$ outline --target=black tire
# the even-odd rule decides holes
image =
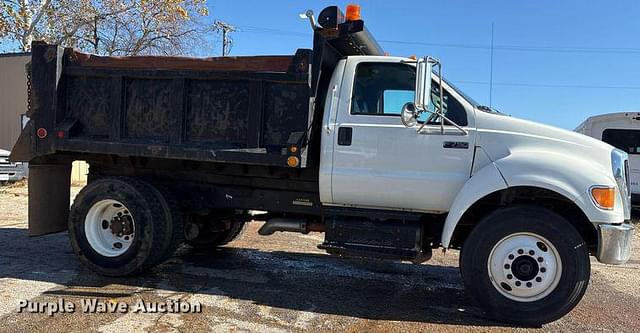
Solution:
[[[212,231],[205,227],[201,229],[200,233],[196,238],[185,241],[187,244],[195,248],[202,249],[213,249],[217,247],[225,245],[232,241],[241,235],[244,229],[246,223],[241,221],[231,221],[227,229],[220,231]],[[225,223],[217,221],[213,223]]]
[[[80,261],[96,273],[107,276],[128,276],[138,274],[149,269],[164,260],[171,249],[173,236],[172,227],[173,219],[170,209],[170,205],[160,193],[158,189],[147,183],[133,178],[115,177],[100,179],[90,183],[82,189],[75,199],[70,211],[68,227],[71,245],[73,250],[79,257]],[[98,202],[107,199],[111,199],[120,202],[129,210],[134,222],[135,236],[128,249],[123,253],[117,256],[104,256],[97,252],[90,244],[85,233],[85,219],[91,208]]]
[[[514,206],[495,211],[483,219],[473,230],[463,245],[460,261],[460,268],[466,290],[484,309],[489,316],[501,322],[527,326],[539,326],[559,319],[572,310],[582,298],[587,288],[590,275],[590,264],[587,246],[579,233],[566,219],[547,209],[529,206]],[[556,287],[548,294],[541,299],[530,301],[517,301],[504,296],[491,281],[488,265],[491,252],[496,245],[506,237],[517,233],[528,233],[541,236],[550,242],[556,249],[562,264],[562,272]]]
[[[160,199],[160,203],[164,209],[164,215],[170,217],[170,223],[165,223],[165,236],[162,242],[164,245],[160,255],[157,256],[157,261],[150,263],[153,265],[162,263],[169,258],[184,241],[184,219],[182,211],[179,209],[175,195],[165,187],[154,183],[153,189],[156,191],[156,196]]]

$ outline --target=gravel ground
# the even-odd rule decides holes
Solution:
[[[640,237],[635,236],[632,259],[624,266],[607,266],[592,260],[592,278],[588,291],[579,306],[563,319],[537,329],[508,327],[485,319],[481,310],[465,296],[457,266],[458,253],[453,251],[443,254],[439,252],[426,264],[418,265],[388,262],[350,260],[329,256],[315,247],[323,240],[322,234],[313,233],[308,235],[278,233],[268,237],[257,236],[260,222],[251,223],[242,236],[225,247],[209,253],[182,248],[167,262],[141,278],[108,278],[97,276],[83,267],[71,252],[66,233],[34,238],[27,238],[27,188],[22,184],[0,187],[0,319],[0,331],[15,332],[43,331],[172,332],[203,330],[228,332],[365,331],[369,332],[408,331],[435,332],[454,331],[617,331],[636,332],[640,330],[640,316],[636,313],[640,305]],[[17,312],[19,299],[37,302],[56,302],[62,299],[80,306],[82,301],[93,298],[114,303],[134,304],[139,301],[179,301],[203,305],[202,312],[197,314],[127,313],[62,313],[53,315]],[[81,188],[72,188],[72,196]]]

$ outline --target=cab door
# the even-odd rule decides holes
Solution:
[[[456,195],[470,176],[476,135],[472,106],[445,84],[445,115],[465,129],[466,134],[446,123],[441,129],[439,119],[427,124],[419,134],[415,128],[407,128],[401,123],[400,112],[404,103],[413,101],[415,82],[415,65],[402,62],[401,58],[379,57],[350,57],[347,61],[342,82],[335,125],[331,185],[333,205],[387,209],[402,209],[414,211],[443,212],[448,211]],[[438,84],[432,85],[437,92]]]

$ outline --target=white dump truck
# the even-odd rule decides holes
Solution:
[[[316,16],[307,11],[314,33],[313,50],[298,50],[293,56],[232,57],[197,59],[170,57],[102,57],[42,43],[33,43],[29,121],[12,151],[12,160],[29,162],[29,229],[32,236],[68,230],[73,249],[83,263],[99,274],[116,277],[141,273],[168,258],[180,243],[212,248],[230,242],[251,218],[266,221],[258,233],[324,231],[325,239],[319,247],[336,256],[380,258],[418,263],[428,260],[435,249],[460,250],[460,268],[467,291],[494,319],[533,326],[559,319],[575,307],[583,296],[590,278],[590,254],[605,264],[622,264],[629,258],[631,237],[628,153],[584,135],[504,115],[479,104],[442,78],[441,62],[430,57],[416,59],[387,56],[360,19],[358,7],[350,7],[345,14],[333,5]],[[69,173],[74,160],[86,160],[90,166],[88,182],[69,209]]]

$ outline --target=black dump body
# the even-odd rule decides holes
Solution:
[[[319,26],[314,32],[314,50],[297,50],[294,56],[276,56],[193,58],[142,56],[138,57],[101,57],[38,42],[32,45],[31,107],[27,114],[30,119],[12,153],[12,160],[28,161],[57,154],[71,156],[85,154],[141,157],[303,168],[318,166],[319,134],[326,85],[337,61],[349,55],[381,55],[382,51],[365,27],[363,21],[345,22],[342,12],[336,7],[327,7],[318,17]],[[292,156],[297,158],[298,164],[287,163]]]

